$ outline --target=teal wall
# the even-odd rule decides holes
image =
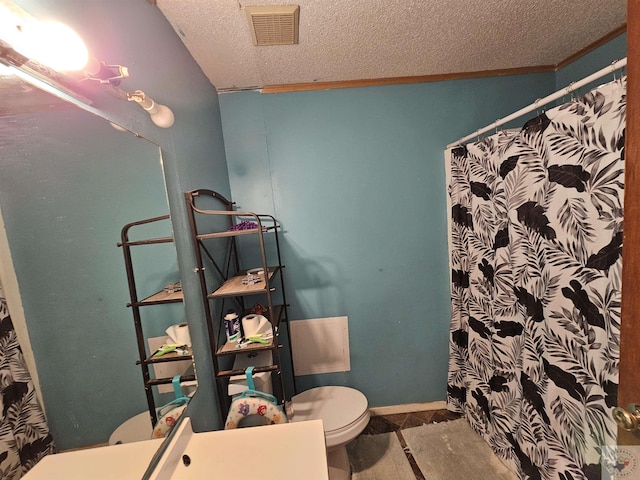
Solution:
[[[622,34],[601,47],[589,53],[557,72],[556,77],[556,89],[559,90],[568,86],[573,82],[584,78],[601,69],[608,67],[615,61],[626,57],[626,48],[627,34]],[[580,89],[580,93],[586,93],[589,89],[601,84],[609,82],[613,79],[613,74],[605,77],[595,82],[590,85]],[[616,72],[616,78],[620,78],[620,72]]]
[[[168,214],[168,208],[158,146],[117,131],[101,118],[75,108],[42,113],[5,117],[0,120],[0,203],[37,365],[50,428],[59,448],[102,443],[121,421],[144,410],[146,404],[140,371],[135,365],[137,350],[131,314],[125,306],[129,300],[122,251],[117,247],[122,227],[131,221]],[[164,265],[142,251],[135,257],[144,267],[139,273],[140,284],[174,281],[178,276],[175,248],[164,245],[155,251],[167,259]],[[164,328],[184,316],[174,307],[156,313],[153,335],[162,335]],[[169,227],[154,234],[171,235]]]
[[[98,126],[83,125],[79,112],[69,111],[18,118],[21,123],[38,125],[39,130],[65,135],[61,143],[79,139],[83,170],[74,180],[69,178],[72,161],[35,147],[23,148],[24,142],[35,142],[34,138],[16,136],[11,129],[12,118],[0,118],[0,129],[3,134],[2,157],[12,157],[13,168],[4,168],[1,187],[11,185],[22,194],[14,198],[9,189],[1,198],[5,221],[9,226],[10,247],[21,291],[48,419],[58,447],[63,449],[106,442],[112,430],[133,414],[146,410],[139,367],[134,364],[133,322],[128,302],[122,254],[116,243],[120,229],[126,222],[167,212],[167,198],[174,225],[178,265],[185,288],[185,309],[176,314],[189,321],[194,344],[194,352],[200,384],[193,406],[195,430],[208,430],[220,425],[214,385],[197,279],[193,271],[195,264],[182,192],[196,188],[210,188],[230,196],[217,93],[157,8],[144,0],[118,0],[111,2],[64,0],[18,0],[18,4],[38,17],[50,16],[71,25],[83,37],[94,57],[110,64],[128,65],[131,75],[120,84],[123,91],[143,90],[157,102],[169,105],[175,113],[176,124],[168,130],[155,127],[141,107],[96,92],[94,105],[87,109],[130,129],[161,146],[163,171],[147,172],[148,157],[140,158],[136,151],[122,152],[123,137],[104,122]],[[64,265],[59,248],[43,240],[45,252],[28,256],[23,232],[41,228],[43,236],[58,216],[72,215],[81,220],[82,229],[91,224],[92,212],[99,202],[112,204],[120,209],[107,224],[97,226],[105,235],[99,246],[72,230],[56,229],[60,242],[72,242],[76,248],[69,262],[79,264],[72,269]],[[39,271],[48,271],[47,279],[58,279],[67,291],[78,288],[73,301],[56,300],[54,317],[50,304],[36,290],[44,282],[35,278],[33,261],[41,262]],[[107,275],[110,286],[98,286],[96,276],[77,278],[76,271],[89,272],[89,268],[78,265],[100,255],[115,265]],[[110,196],[106,181],[118,179],[118,168],[124,161],[132,177],[120,179],[119,187],[129,192],[124,206]],[[175,272],[176,254],[158,255],[168,268],[142,287],[153,290],[164,287],[168,272]],[[157,187],[151,192],[141,183],[135,191],[136,178],[142,183],[146,173],[166,181],[166,193]],[[44,158],[30,176],[20,170],[21,156],[27,169],[30,148]],[[101,301],[101,311],[87,318],[87,309],[77,304]],[[109,155],[97,148],[91,153],[93,142],[102,147],[107,140],[114,146]],[[47,196],[39,194],[38,178],[47,183]],[[100,134],[103,128],[110,130],[102,140],[96,140],[90,133]],[[153,161],[157,167],[157,149]]]
[[[348,315],[349,323],[351,366],[350,372],[297,377],[299,390],[322,384],[343,384],[363,390],[372,406],[443,400],[445,395],[448,352],[449,305],[445,189],[443,153],[446,144],[553,91],[553,73],[484,79],[265,95],[253,91],[220,95],[225,144],[233,198],[241,209],[272,213],[283,223],[283,254],[292,320]]]

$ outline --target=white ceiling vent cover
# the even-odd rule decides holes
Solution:
[[[295,5],[288,6],[247,6],[245,9],[250,26],[254,45],[260,46],[279,45],[289,45],[298,43],[299,6]]]

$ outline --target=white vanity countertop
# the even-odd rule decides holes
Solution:
[[[189,418],[179,424],[179,430],[161,461],[159,467],[151,478],[155,480],[195,480],[217,478],[232,480],[276,479],[281,480],[328,480],[328,471],[324,433],[321,420],[199,433],[191,432]],[[76,451],[47,456],[22,478],[26,480],[141,480],[149,462],[163,440],[150,440],[140,442]],[[184,454],[189,457],[188,466],[183,460]]]
[[[49,455],[41,460],[22,478],[28,480],[123,480],[141,480],[152,457],[162,443],[161,439],[87,449]]]

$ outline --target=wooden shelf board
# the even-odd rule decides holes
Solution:
[[[237,348],[237,342],[227,342],[221,347],[220,347],[216,353],[216,355],[228,355],[232,354],[245,353],[254,351],[274,349],[274,345],[273,339],[270,339],[268,344],[255,343],[249,344],[241,348]]]
[[[171,352],[157,357],[152,355],[145,360],[145,364],[155,364],[159,363],[176,361],[185,360],[192,360],[192,352],[190,348],[188,348],[189,354],[187,355],[182,355],[175,352]]]
[[[139,305],[146,305],[164,303],[183,302],[184,296],[182,291],[178,291],[170,293],[163,290],[146,298],[139,302]]]
[[[258,274],[263,280],[257,284],[251,285],[246,285],[241,282],[245,276],[244,274],[233,277],[224,282],[222,286],[208,296],[211,298],[250,295],[266,293],[266,283],[264,280],[264,274]],[[268,278],[270,282],[275,274],[281,267],[268,267]]]

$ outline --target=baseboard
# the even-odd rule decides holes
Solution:
[[[370,410],[371,415],[386,415],[408,413],[420,411],[439,410],[446,409],[446,401],[435,401],[433,402],[414,403],[376,407],[371,407]]]

